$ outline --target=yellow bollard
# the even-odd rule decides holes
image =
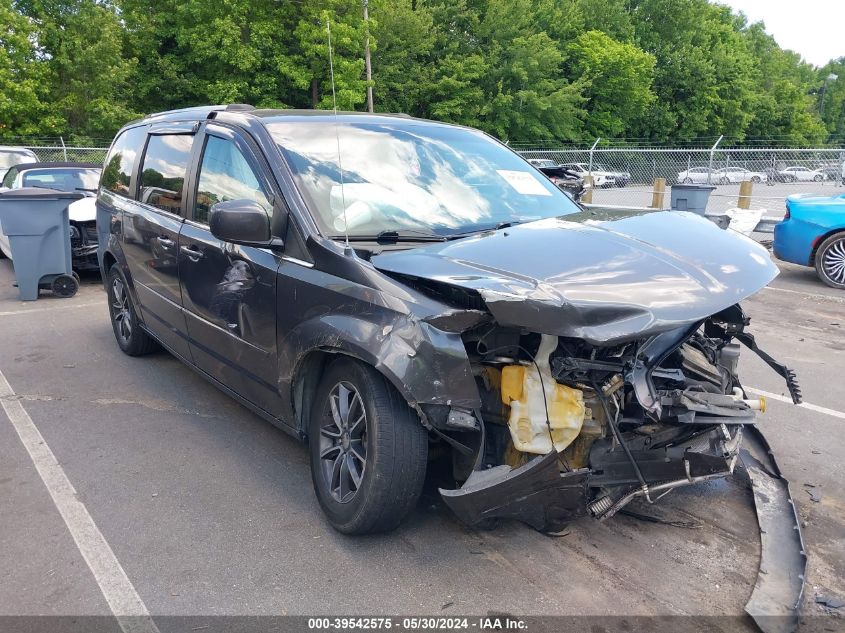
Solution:
[[[585,192],[581,198],[581,202],[588,204],[592,203],[593,191],[593,177],[590,175],[588,175],[583,178],[583,182],[585,187]]]
[[[745,209],[750,209],[750,207],[753,185],[751,181],[744,181],[740,183],[740,185],[738,204],[738,208]]]
[[[653,187],[653,195],[651,208],[660,209],[664,209],[664,203],[666,184],[666,178],[656,178]]]

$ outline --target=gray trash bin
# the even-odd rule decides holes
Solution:
[[[711,192],[717,187],[709,185],[685,184],[676,184],[671,186],[671,209],[679,211],[689,211],[703,215],[705,212]]]
[[[50,287],[57,296],[72,297],[78,289],[78,280],[72,273],[68,207],[70,203],[83,197],[83,193],[59,191],[41,188],[21,188],[0,193],[0,227],[8,239],[20,298],[25,301],[38,299],[39,287]]]

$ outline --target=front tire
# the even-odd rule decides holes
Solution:
[[[839,289],[845,289],[845,231],[833,235],[824,240],[817,250],[815,258],[815,268],[820,279],[829,286]]]
[[[754,176],[751,178],[751,182],[756,184],[761,182],[761,177],[759,176]]]
[[[118,265],[114,263],[109,271],[107,281],[107,288],[110,318],[117,343],[123,352],[131,356],[138,356],[145,355],[157,350],[159,346],[140,326],[136,310],[128,290],[128,286]]]
[[[329,365],[318,387],[309,422],[309,446],[312,480],[318,500],[332,527],[345,534],[364,534],[393,530],[414,507],[421,493],[426,471],[428,436],[417,415],[383,376],[370,367],[352,359],[340,357]]]
[[[816,182],[822,182],[823,178],[823,176],[819,174],[817,175],[815,175],[813,179]]]

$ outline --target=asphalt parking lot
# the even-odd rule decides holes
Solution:
[[[794,194],[816,194],[824,196],[831,196],[845,193],[845,187],[838,181],[779,183],[768,185],[764,183],[753,184],[750,208],[765,210],[765,217],[782,217],[785,209],[784,204],[787,197]],[[623,188],[601,188],[593,191],[593,204],[599,204],[647,207],[651,205],[653,184],[634,184]],[[721,185],[714,183],[715,188],[710,196],[707,208],[709,212],[723,211],[737,206],[739,194],[739,182]],[[668,182],[664,202],[669,207],[671,183]]]
[[[443,506],[431,481],[411,518],[393,534],[354,539],[335,533],[325,522],[313,494],[305,447],[231,400],[164,352],[138,359],[122,355],[113,339],[102,286],[89,277],[75,298],[18,302],[9,260],[1,260],[0,275],[0,520],[0,615],[109,615],[113,604],[138,604],[151,615],[389,614],[640,615],[741,615],[758,573],[759,537],[750,491],[741,477],[675,492],[658,505],[635,510],[682,526],[656,523],[622,515],[602,524],[587,518],[572,524],[564,535],[553,539],[514,522],[487,533],[462,526]],[[814,603],[817,595],[845,596],[845,294],[822,286],[811,270],[782,264],[783,275],[745,304],[760,346],[798,371],[807,406],[788,405],[783,382],[754,356],[745,353],[740,372],[747,387],[773,395],[762,425],[791,487],[803,520],[809,563],[804,610],[807,623],[823,621],[825,630],[843,630],[843,616]],[[43,475],[56,490],[56,461],[72,487],[69,494],[80,504],[75,540],[57,505],[68,501],[49,493]],[[710,622],[711,630],[755,630],[748,618]],[[21,438],[22,410],[39,434]]]

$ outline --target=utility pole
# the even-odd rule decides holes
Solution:
[[[821,91],[820,108],[820,117],[823,117],[824,113],[826,87],[829,81],[835,81],[838,79],[838,75],[831,73],[825,78]]]
[[[369,19],[368,14],[368,0],[363,0],[363,13],[365,24],[366,33],[365,46],[365,63],[367,86],[367,101],[368,111],[373,114],[374,111],[372,83],[372,75],[370,51]]]

